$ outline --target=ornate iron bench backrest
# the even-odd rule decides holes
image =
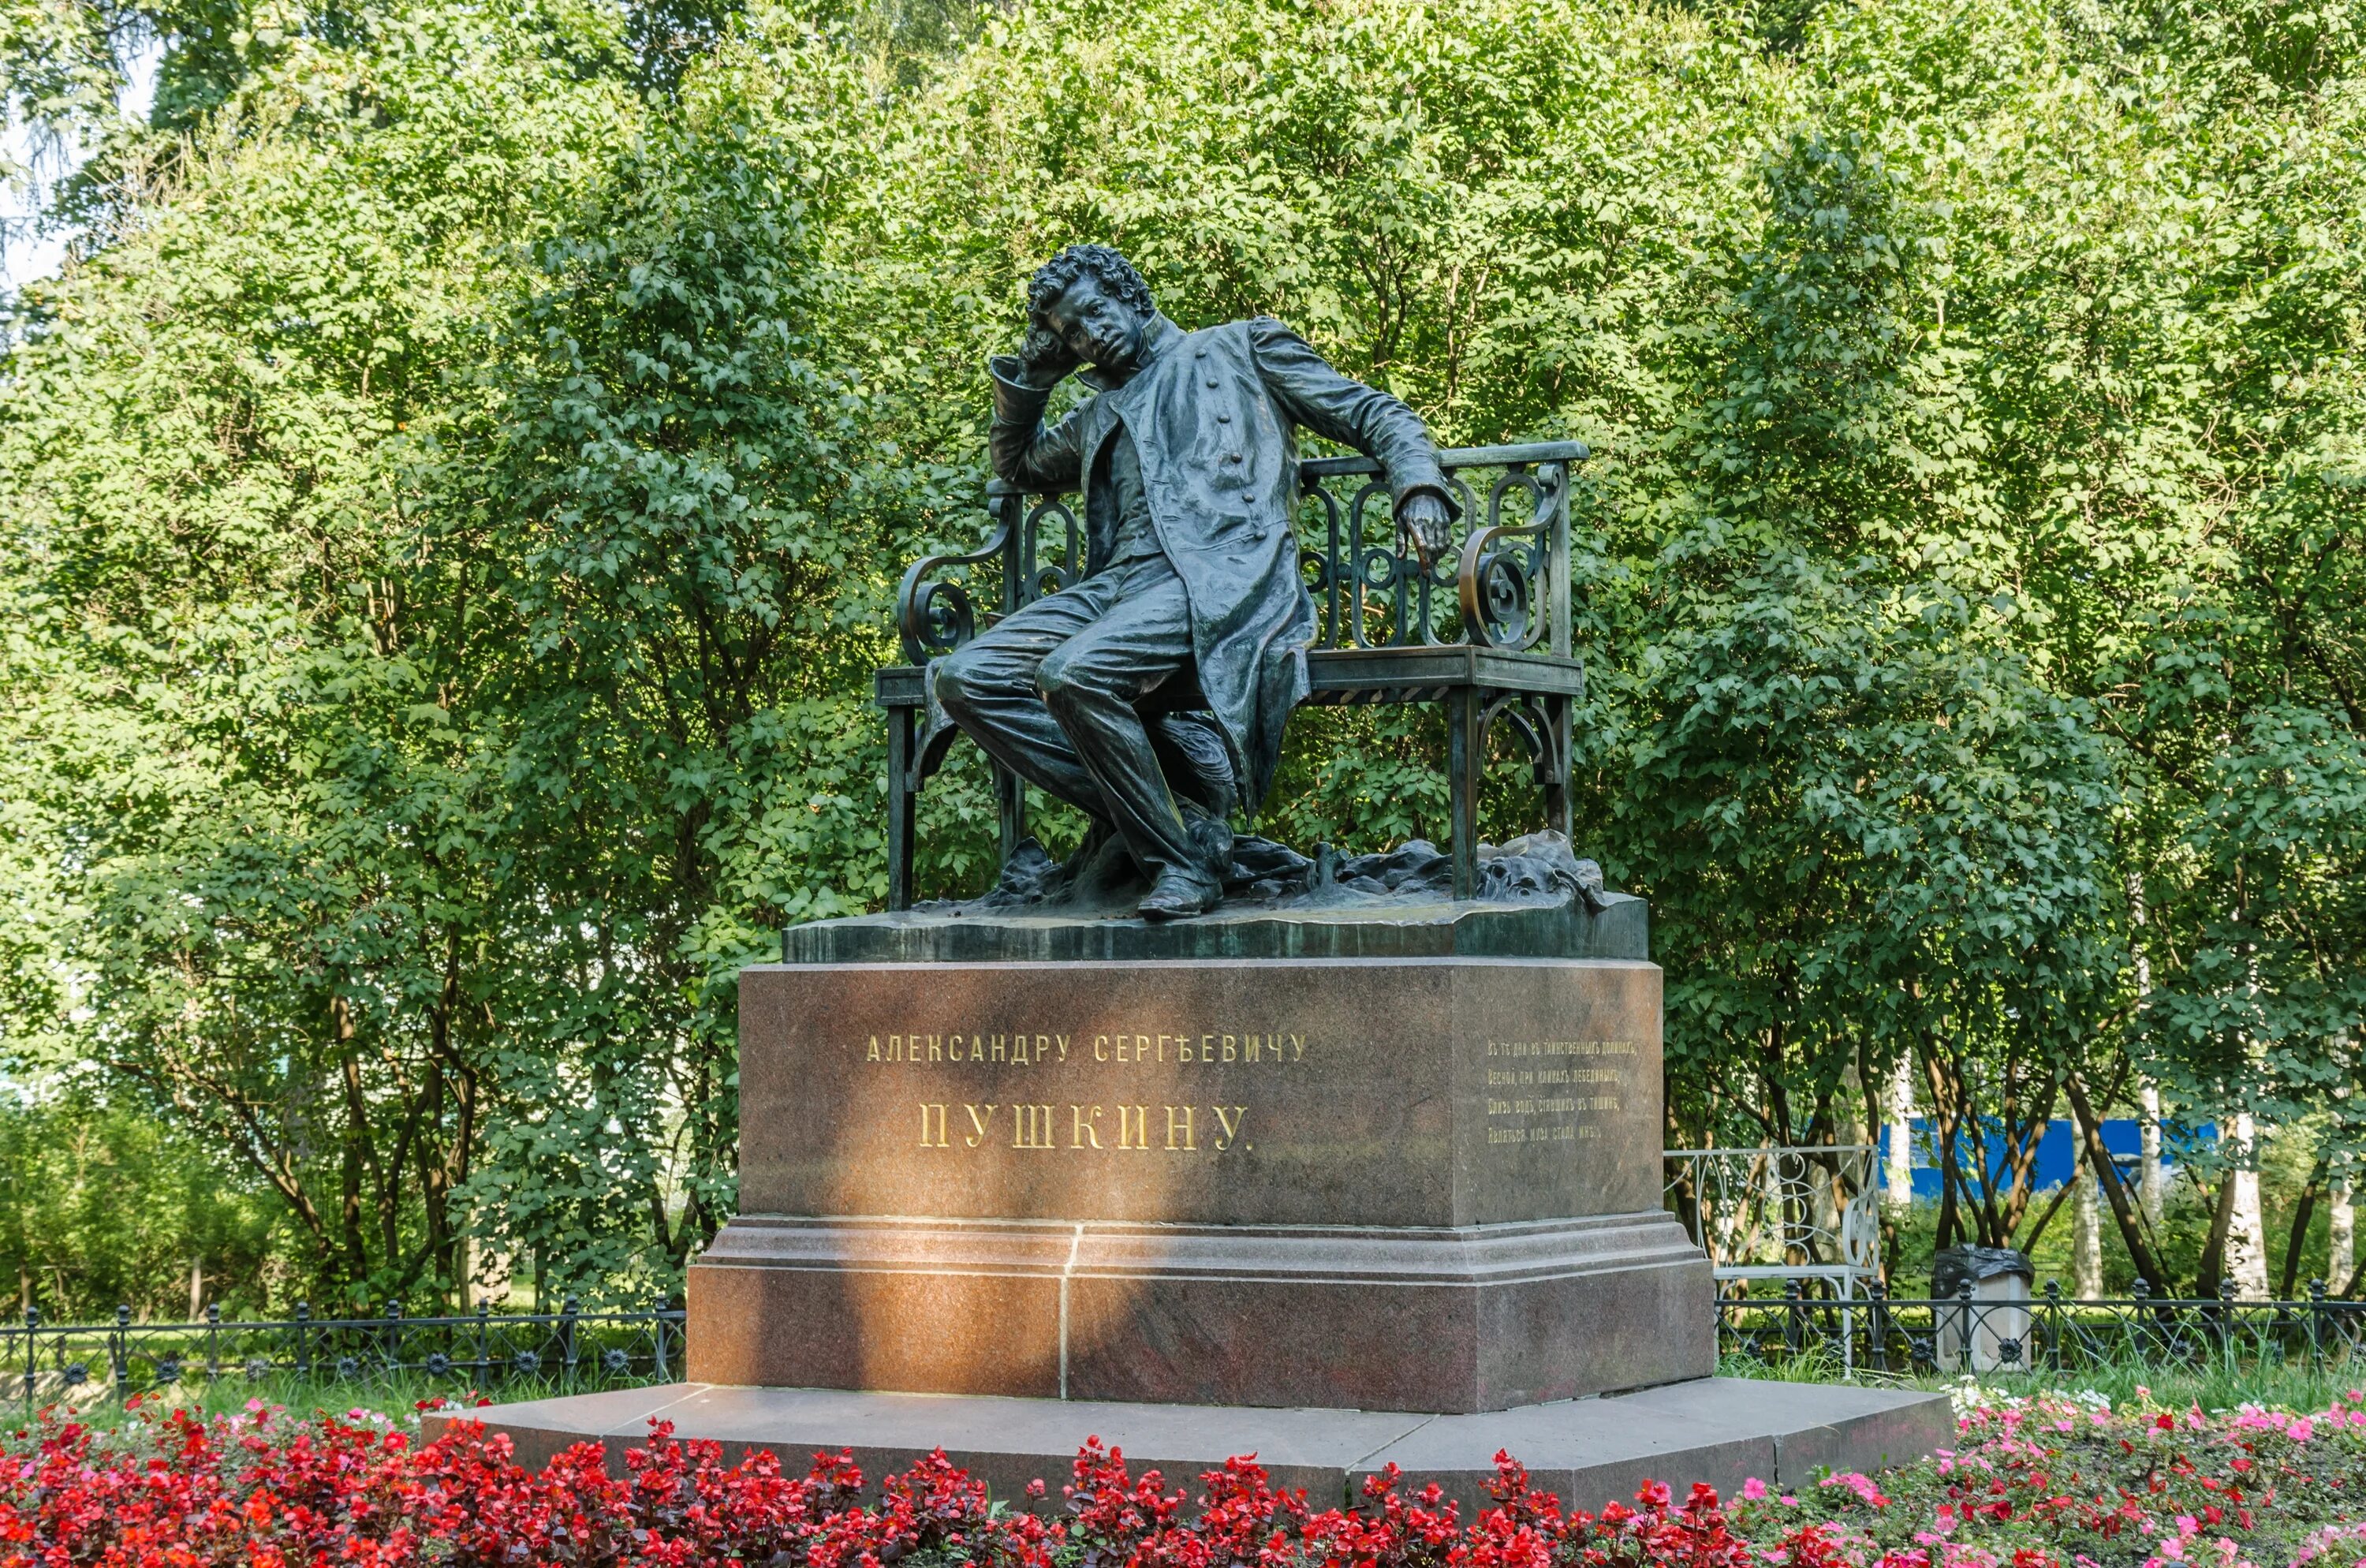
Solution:
[[[1590,454],[1582,442],[1561,441],[1443,451],[1440,461],[1461,502],[1459,547],[1426,570],[1400,550],[1388,492],[1374,461],[1359,457],[1313,458],[1301,463],[1300,542],[1320,627],[1311,650],[1467,646],[1570,657],[1569,494],[1572,468]],[[925,557],[907,571],[897,599],[897,624],[906,660],[918,666],[963,644],[979,627],[978,605],[963,584],[936,574],[960,566],[999,567],[993,615],[1008,614],[1076,582],[1083,570],[1083,524],[1064,494],[1025,493],[997,479],[986,490],[993,531],[976,551]]]

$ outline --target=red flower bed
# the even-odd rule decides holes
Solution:
[[[1489,1505],[1469,1519],[1433,1485],[1410,1494],[1394,1471],[1369,1480],[1353,1507],[1314,1506],[1302,1491],[1274,1487],[1252,1457],[1235,1458],[1187,1491],[1088,1438],[1054,1508],[1037,1482],[1025,1507],[1000,1503],[938,1452],[869,1491],[849,1455],[823,1455],[800,1477],[762,1453],[727,1468],[715,1444],[677,1441],[664,1424],[612,1476],[597,1445],[579,1445],[537,1472],[515,1464],[507,1440],[464,1422],[423,1446],[379,1416],[295,1420],[261,1406],[210,1421],[146,1411],[115,1433],[50,1416],[0,1451],[0,1564],[191,1568],[210,1564],[618,1568],[2235,1568],[2366,1562],[2366,1542],[2347,1505],[2366,1484],[2366,1413],[2338,1406],[2309,1418],[2248,1410],[2223,1416],[2050,1400],[1973,1403],[1958,1450],[1882,1476],[1840,1475],[1778,1495],[1753,1480],[1730,1510],[1705,1485],[1679,1503],[1657,1483],[1591,1514],[1532,1486],[1517,1461],[1500,1454]]]

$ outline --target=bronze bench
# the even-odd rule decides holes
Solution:
[[[1428,572],[1398,550],[1395,525],[1376,463],[1358,456],[1301,461],[1301,547],[1319,624],[1307,655],[1312,704],[1444,702],[1449,721],[1450,840],[1454,896],[1468,898],[1475,887],[1478,789],[1489,729],[1499,717],[1512,723],[1527,745],[1549,828],[1570,833],[1571,707],[1583,691],[1583,664],[1571,653],[1570,491],[1572,468],[1590,455],[1582,442],[1560,441],[1442,451],[1440,460],[1462,503],[1459,546]],[[967,590],[941,572],[972,567],[999,577],[986,624],[1073,582],[1083,558],[1082,522],[1060,495],[1028,495],[997,480],[986,489],[993,530],[976,551],[925,557],[905,573],[896,611],[906,663],[878,671],[875,701],[889,715],[889,909],[911,907],[917,798],[957,732],[946,728],[920,746],[926,663],[968,640],[981,618]],[[1001,855],[1008,861],[1025,831],[1024,784],[997,766]],[[1051,559],[1042,547],[1047,525],[1061,533]],[[1526,517],[1505,518],[1515,498],[1526,502]]]

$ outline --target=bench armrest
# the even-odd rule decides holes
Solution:
[[[1526,491],[1531,503],[1527,524],[1495,523],[1473,529],[1464,541],[1457,569],[1458,601],[1468,642],[1507,651],[1527,651],[1550,633],[1553,653],[1567,658],[1570,641],[1568,489],[1568,464],[1554,460],[1541,465],[1534,474],[1518,468],[1506,472],[1492,492],[1489,515],[1501,519],[1506,496],[1515,490]]]
[[[1017,515],[1017,506],[999,497],[994,503],[998,521],[980,548],[967,553],[944,553],[920,558],[904,574],[896,599],[896,624],[907,662],[918,666],[962,646],[976,634],[978,615],[967,590],[958,581],[934,580],[936,573],[949,569],[1000,561],[1004,569],[1004,598],[1008,600],[1011,549]]]

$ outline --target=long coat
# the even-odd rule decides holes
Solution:
[[[1078,376],[1098,391],[1049,428],[1041,420],[1050,391],[1023,383],[1015,357],[992,360],[996,406],[989,449],[999,476],[1032,492],[1083,489],[1087,576],[1107,565],[1114,542],[1118,512],[1098,457],[1121,422],[1134,441],[1153,525],[1164,549],[1187,588],[1199,687],[1223,734],[1245,805],[1256,810],[1271,783],[1289,712],[1309,693],[1304,651],[1315,630],[1314,609],[1302,578],[1293,524],[1299,495],[1296,431],[1300,426],[1360,451],[1380,463],[1396,505],[1425,491],[1455,506],[1425,426],[1402,400],[1340,374],[1284,324],[1268,316],[1187,333],[1159,314],[1145,332],[1135,370],[1121,382],[1087,370]]]

